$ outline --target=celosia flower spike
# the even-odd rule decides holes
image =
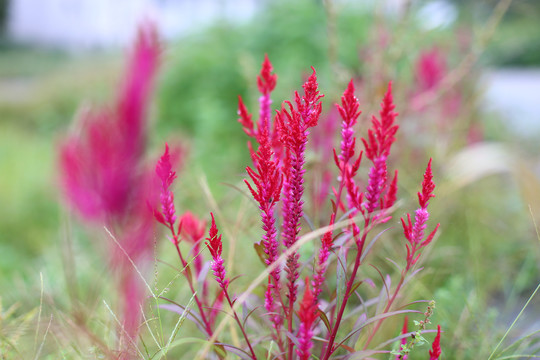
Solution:
[[[438,360],[441,354],[440,342],[441,328],[439,324],[437,334],[432,344],[432,348],[429,352],[430,358],[430,360]]]
[[[320,294],[322,290],[322,285],[325,281],[325,273],[327,269],[327,261],[330,254],[330,251],[333,245],[333,231],[331,227],[323,236],[321,240],[321,247],[319,251],[318,259],[318,263],[316,267],[312,282],[315,299],[317,299]],[[331,214],[330,226],[333,226],[335,219],[335,213]]]
[[[162,208],[162,212],[160,215],[154,210],[154,214],[157,220],[172,229],[176,220],[174,201],[174,195],[170,188],[176,176],[176,172],[172,171],[172,167],[170,157],[168,144],[166,144],[164,153],[158,161],[156,168],[156,173],[160,180],[162,185],[161,187],[160,200]]]
[[[277,79],[277,75],[272,73],[273,67],[270,61],[269,62],[268,54],[265,54],[265,58],[262,64],[262,67],[259,76],[257,76],[257,84],[260,94],[268,94],[273,91],[276,85]]]
[[[259,204],[263,226],[264,234],[262,240],[263,249],[266,255],[265,264],[270,265],[276,261],[279,256],[279,243],[277,239],[277,229],[275,223],[274,207],[280,198],[282,186],[282,179],[277,162],[273,157],[268,131],[262,127],[260,139],[261,144],[254,158],[257,165],[257,171],[247,167],[246,169],[254,185],[253,187],[247,180],[244,180],[254,198]],[[281,267],[276,267],[270,274],[267,290],[265,294],[265,308],[270,313],[275,313],[274,302],[274,297],[279,293],[280,275]],[[276,328],[280,326],[281,318],[275,315],[272,319]]]
[[[206,240],[206,244],[212,256],[213,260],[211,264],[211,267],[218,283],[223,290],[226,290],[229,282],[229,279],[226,278],[226,274],[224,266],[224,261],[221,256],[222,252],[222,236],[218,234],[218,230],[215,221],[213,213],[211,213],[212,221],[211,227],[209,231],[209,236]]]
[[[354,96],[355,89],[352,78],[350,82],[341,98],[342,106],[335,104],[343,120],[342,123],[342,131],[341,152],[338,159],[343,163],[348,163],[349,159],[353,158],[356,139],[354,136],[354,128],[361,113],[359,110],[359,104],[358,99]]]
[[[254,125],[252,120],[252,116],[248,111],[245,105],[241,96],[239,94],[238,99],[238,110],[237,112],[239,117],[238,121],[243,127],[244,132],[249,136],[251,137],[255,137],[256,135],[254,128]]]
[[[390,82],[386,93],[381,104],[380,116],[380,120],[373,116],[372,119],[372,127],[368,132],[368,140],[362,138],[366,151],[366,155],[370,160],[374,161],[375,158],[389,155],[391,146],[395,139],[395,135],[399,127],[400,126],[394,124],[395,119],[399,113],[394,112],[395,106],[393,103],[392,87]]]
[[[370,170],[368,184],[364,196],[365,200],[362,211],[366,210],[369,215],[378,208],[383,210],[391,206],[394,202],[397,189],[397,177],[394,177],[396,183],[391,183],[389,189],[387,185],[387,159],[390,153],[391,146],[395,139],[395,135],[399,127],[394,124],[397,113],[393,111],[395,107],[393,100],[391,83],[389,83],[388,89],[381,104],[380,116],[380,120],[373,116],[372,119],[372,127],[368,132],[368,140],[361,138],[365,148],[366,156],[374,163]],[[383,194],[385,190],[387,191],[385,197]],[[386,221],[380,219],[378,221]]]
[[[431,167],[432,160],[430,159],[424,175],[424,179],[422,185],[422,193],[418,193],[420,208],[417,209],[415,213],[415,220],[413,225],[411,218],[411,214],[407,214],[407,221],[401,218],[402,225],[404,230],[404,234],[409,243],[406,245],[407,249],[407,266],[409,267],[417,262],[419,255],[415,256],[417,251],[430,243],[439,227],[439,223],[424,241],[424,232],[427,226],[427,222],[429,218],[429,212],[427,211],[428,199],[435,196],[432,193],[435,187],[435,185],[432,180],[433,177]]]
[[[317,125],[319,117],[322,111],[322,105],[320,100],[325,96],[319,93],[317,78],[315,69],[312,67],[313,73],[303,85],[304,92],[304,96],[300,97],[297,91],[295,94],[295,100],[298,112],[301,114],[306,129]]]
[[[308,360],[311,356],[311,349],[313,345],[312,339],[313,335],[312,326],[317,317],[318,306],[314,294],[311,292],[309,284],[309,278],[306,278],[304,295],[299,309],[298,316],[300,320],[300,326],[298,332],[298,346],[297,353],[300,360]]]
[[[397,187],[398,175],[398,170],[395,170],[394,176],[386,194],[385,193],[383,208],[387,209],[393,206],[397,198],[397,193],[398,185]]]
[[[431,166],[432,160],[430,157],[426,171],[424,175],[424,179],[422,185],[422,193],[418,192],[418,197],[420,206],[424,209],[427,208],[429,199],[436,196],[432,193],[436,185],[433,183],[433,176]]]

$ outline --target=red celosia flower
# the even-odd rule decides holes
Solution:
[[[265,54],[265,58],[263,62],[260,74],[257,78],[257,83],[259,91],[262,95],[259,99],[259,103],[260,105],[259,110],[260,114],[258,123],[259,133],[263,128],[270,132],[271,107],[271,103],[270,94],[275,88],[277,79],[277,75],[272,74],[273,68],[271,63],[268,58],[268,54]]]
[[[146,113],[155,72],[157,68],[160,51],[156,30],[152,24],[147,23],[140,27],[136,43],[130,58],[126,73],[116,101],[110,108],[92,109],[82,114],[79,120],[81,124],[81,134],[70,136],[60,149],[60,162],[63,187],[69,202],[85,219],[102,221],[113,230],[123,250],[113,248],[111,263],[119,268],[124,310],[122,335],[126,334],[135,340],[140,319],[140,304],[144,299],[144,293],[138,277],[128,259],[135,263],[151,252],[152,246],[151,228],[152,218],[145,205],[146,199],[154,200],[151,184],[151,172],[145,167],[143,158],[146,139]]]
[[[194,214],[187,210],[179,219],[179,223],[181,223],[182,234],[186,240],[194,244],[201,240],[204,236],[206,226],[206,222],[204,220],[197,218]]]
[[[262,129],[266,130],[273,146],[277,150],[280,148],[276,138],[275,132],[272,131],[271,118],[271,104],[272,102],[270,96],[275,87],[278,75],[272,74],[273,67],[266,54],[259,75],[257,78],[257,85],[261,95],[259,99],[259,117],[256,128],[252,120],[252,116],[248,111],[240,95],[239,97],[238,112],[239,117],[238,121],[242,124],[244,132],[249,136],[257,140],[258,143],[261,144],[261,135]],[[253,148],[250,142],[248,142],[248,147],[252,156],[254,165],[256,165]],[[277,151],[280,155],[282,151]]]
[[[311,292],[309,284],[309,278],[306,278],[304,295],[298,312],[298,316],[300,320],[300,326],[298,332],[298,346],[297,353],[300,360],[308,360],[311,355],[311,348],[313,347],[313,343],[312,339],[313,335],[312,326],[317,317],[318,307],[314,294]]]
[[[222,252],[222,236],[218,234],[218,230],[215,221],[213,213],[211,213],[212,221],[211,227],[209,231],[209,237],[205,239],[207,240],[206,243],[213,259],[211,266],[216,280],[222,289],[224,290],[227,288],[229,281],[226,277],[226,274],[224,266],[224,261],[221,256]]]
[[[432,348],[429,352],[430,358],[430,360],[438,360],[441,354],[440,342],[441,328],[439,324],[437,334],[432,344]]]
[[[431,90],[437,87],[447,72],[446,62],[442,54],[438,49],[435,48],[430,51],[424,52],[421,53],[416,63],[416,75],[418,82],[419,90],[424,91]]]
[[[330,254],[330,250],[333,245],[333,232],[331,228],[330,230],[325,233],[321,240],[321,247],[319,251],[318,262],[313,279],[313,290],[315,299],[317,299],[320,294],[322,290],[322,285],[325,281],[325,274],[327,267],[327,261]],[[334,225],[335,218],[335,214],[331,214],[330,226]]]
[[[140,167],[145,143],[146,124],[144,123],[150,90],[157,64],[160,51],[154,26],[146,25],[141,27],[137,41],[118,100],[112,109],[91,110],[84,113],[80,120],[85,131],[79,136],[72,135],[62,146],[60,164],[63,170],[62,177],[64,188],[70,202],[85,217],[94,219],[98,218],[123,217],[133,200],[137,196],[133,194],[140,188],[141,171]]]
[[[198,275],[201,272],[203,267],[203,262],[201,256],[198,255],[200,251],[200,245],[205,233],[206,226],[206,222],[198,218],[187,210],[179,219],[179,223],[178,227],[180,230],[182,238],[193,244],[192,253],[195,257],[194,262],[195,270]],[[208,292],[208,288],[206,278],[203,283],[203,301]]]
[[[432,182],[433,176],[431,167],[432,159],[430,159],[425,173],[424,178],[422,185],[422,193],[418,192],[418,197],[420,206],[424,209],[427,208],[429,199],[436,196],[432,193],[436,185]]]
[[[351,80],[341,99],[342,106],[335,104],[343,120],[342,125],[342,131],[341,152],[338,157],[341,163],[347,164],[351,158],[353,159],[355,152],[355,147],[356,139],[354,136],[354,128],[361,113],[358,100],[354,94],[355,88],[352,79]]]
[[[254,128],[254,124],[252,118],[252,116],[248,111],[245,105],[241,96],[238,96],[238,113],[239,117],[238,121],[242,124],[244,132],[249,136],[252,137],[256,137],[256,133]]]
[[[341,98],[342,105],[336,105],[342,118],[342,132],[341,150],[339,156],[334,152],[334,159],[337,166],[340,171],[340,187],[336,194],[337,205],[343,210],[345,210],[341,200],[341,191],[343,188],[347,189],[349,206],[353,208],[360,208],[364,196],[353,179],[359,169],[362,158],[363,152],[359,153],[358,157],[354,159],[355,155],[356,137],[354,137],[354,127],[360,114],[358,99],[354,96],[355,89],[352,79]]]
[[[429,218],[429,213],[427,210],[428,202],[429,198],[434,197],[433,192],[435,185],[432,180],[433,177],[431,167],[432,160],[430,159],[425,173],[422,185],[422,193],[418,193],[420,208],[416,210],[414,226],[412,223],[410,214],[407,214],[407,221],[401,218],[402,225],[404,230],[404,234],[409,243],[410,244],[406,244],[407,250],[407,268],[414,264],[415,264],[419,257],[420,253],[415,257],[416,252],[421,248],[429,244],[432,240],[440,224],[439,223],[424,241],[424,232],[427,226],[427,222]]]
[[[276,261],[279,256],[279,244],[277,240],[277,229],[275,223],[274,209],[280,197],[282,185],[282,180],[277,161],[273,158],[273,154],[267,129],[262,127],[259,138],[260,144],[258,151],[254,156],[255,162],[257,165],[257,172],[248,167],[246,169],[254,185],[254,187],[246,180],[244,180],[254,198],[259,204],[259,208],[261,212],[264,233],[262,243],[264,251],[267,256],[265,260],[266,264],[270,265]],[[269,313],[275,312],[274,305],[274,298],[279,291],[280,277],[281,268],[277,267],[270,274],[268,286],[265,297],[265,307]],[[279,316],[273,316],[274,326],[279,327]]]
[[[375,161],[376,158],[389,155],[391,146],[395,139],[395,135],[399,127],[400,126],[394,124],[396,118],[398,113],[394,112],[395,106],[393,103],[392,87],[390,82],[386,93],[381,104],[380,116],[380,120],[373,116],[372,119],[372,128],[368,130],[368,140],[362,138],[366,151],[366,155],[370,160]]]
[[[368,214],[374,212],[379,206],[382,210],[390,206],[395,200],[395,194],[397,190],[397,176],[394,177],[396,183],[392,182],[390,188],[387,189],[387,157],[389,156],[392,143],[395,141],[395,135],[399,127],[394,124],[395,119],[398,114],[393,111],[395,107],[393,103],[392,88],[390,83],[386,94],[381,104],[380,116],[380,120],[373,116],[372,119],[372,127],[368,132],[368,140],[362,138],[365,148],[366,155],[373,163],[369,173],[369,178],[364,197],[365,201],[363,205]],[[386,189],[387,192],[383,198],[383,194]],[[364,209],[359,210],[364,211]]]
[[[287,150],[287,158],[283,172],[285,177],[285,181],[283,189],[284,196],[283,201],[283,229],[282,233],[284,245],[289,248],[296,242],[300,229],[300,219],[303,214],[303,204],[302,197],[304,189],[303,185],[304,179],[305,148],[307,143],[308,129],[316,125],[322,109],[320,99],[324,96],[319,93],[315,69],[312,74],[303,86],[304,94],[301,98],[297,91],[295,97],[296,109],[290,102],[286,102],[288,109],[283,106],[281,111],[277,113],[276,122],[281,141]],[[288,257],[286,270],[289,283],[289,300],[292,305],[296,299],[296,287],[295,282],[298,278],[298,253],[296,251]]]
[[[156,173],[161,182],[161,189],[160,200],[162,209],[161,213],[154,211],[154,215],[157,221],[167,226],[171,229],[173,229],[176,219],[174,203],[174,195],[170,188],[176,176],[176,172],[172,171],[172,167],[170,159],[168,143],[166,144],[165,151],[159,160],[156,166]]]

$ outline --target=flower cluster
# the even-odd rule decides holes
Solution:
[[[229,291],[231,281],[226,272],[223,256],[223,240],[211,212],[211,225],[205,242],[212,259],[210,266],[219,288],[213,303],[206,299],[210,294],[204,282],[202,301],[197,295],[190,275],[186,276],[198,306],[199,324],[212,342],[215,338],[213,325],[224,301],[228,302],[231,316],[236,322],[245,340],[243,348],[222,343],[216,344],[248,358],[257,359],[258,354],[253,345],[269,340],[278,348],[263,355],[285,360],[317,358],[325,360],[338,356],[344,350],[355,351],[346,343],[353,334],[365,331],[363,352],[367,350],[385,319],[402,311],[392,312],[412,267],[418,261],[419,250],[430,243],[438,227],[426,238],[424,234],[429,216],[427,207],[435,189],[430,159],[418,197],[420,206],[413,225],[410,215],[402,221],[407,245],[406,267],[402,268],[398,282],[392,285],[387,276],[371,326],[367,327],[368,308],[364,308],[356,329],[340,339],[342,324],[346,321],[357,290],[364,281],[359,279],[360,269],[379,235],[373,236],[371,232],[389,219],[397,198],[398,173],[388,177],[388,161],[398,128],[391,84],[384,96],[378,118],[373,116],[367,138],[361,138],[364,151],[358,151],[355,132],[361,112],[353,81],[349,83],[336,110],[342,120],[340,151],[334,150],[334,161],[338,169],[337,184],[333,189],[331,212],[322,212],[316,221],[329,226],[320,238],[320,249],[304,264],[300,263],[299,240],[303,230],[303,217],[307,222],[314,221],[305,216],[306,153],[310,131],[318,124],[323,109],[315,68],[303,85],[303,95],[295,91],[293,103],[286,100],[271,119],[271,93],[276,85],[276,76],[266,55],[257,82],[259,93],[259,119],[255,124],[241,97],[238,106],[239,120],[246,134],[256,142],[257,150],[248,142],[253,164],[246,167],[247,177],[244,181],[259,210],[263,232],[255,246],[268,269],[268,277],[264,293],[264,308],[261,318],[272,332],[259,338],[252,344],[247,327],[260,307],[247,302],[237,303],[246,296],[233,297]],[[155,171],[161,181],[161,211],[153,210],[157,220],[169,229],[183,266],[194,268],[199,277],[203,270],[196,250],[193,267],[185,260],[178,245],[180,237],[190,239],[194,247],[200,243],[204,227],[185,214],[180,219],[178,230],[173,226],[177,220],[170,187],[174,177],[167,148]],[[371,163],[366,182],[358,179],[363,153]],[[337,271],[337,288],[332,290],[327,281],[329,269]],[[437,337],[429,356],[440,356],[440,349]],[[303,283],[297,280],[304,271],[312,274]],[[302,299],[298,300],[298,289],[301,285],[305,288]],[[243,318],[236,311],[239,305],[244,307]],[[407,318],[402,331],[407,334]],[[365,241],[373,237],[371,244]]]

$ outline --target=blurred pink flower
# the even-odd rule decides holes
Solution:
[[[131,262],[137,263],[152,252],[152,229],[153,217],[146,205],[147,200],[153,202],[157,200],[157,195],[154,190],[152,172],[145,164],[143,159],[146,142],[147,118],[146,116],[152,84],[159,60],[160,50],[156,29],[150,22],[140,26],[136,42],[129,60],[125,76],[115,103],[111,107],[94,108],[85,112],[79,117],[80,133],[72,133],[60,147],[61,180],[67,200],[80,214],[84,220],[104,223],[113,233],[119,244],[113,246],[111,253],[111,266],[119,270],[119,289],[123,298],[123,328],[120,332],[121,337],[127,336],[135,341],[140,321],[140,305],[144,299],[144,291],[140,279]],[[129,351],[124,348],[121,358],[129,357]],[[128,346],[132,342],[123,341]]]

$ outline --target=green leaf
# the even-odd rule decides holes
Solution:
[[[336,274],[337,278],[336,288],[337,290],[337,305],[340,306],[343,302],[345,296],[346,288],[346,255],[345,251],[343,247],[340,247],[338,254],[338,262]],[[339,311],[340,309],[338,306],[337,310]]]

